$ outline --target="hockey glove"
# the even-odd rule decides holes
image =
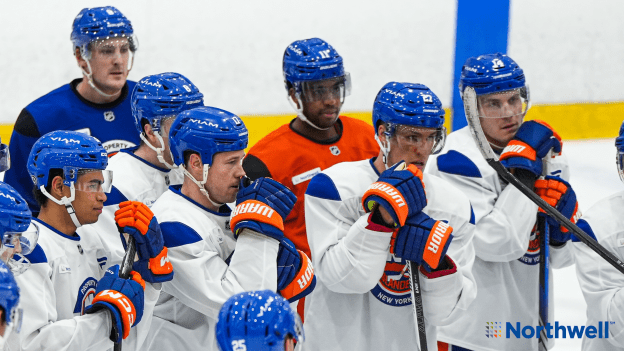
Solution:
[[[399,229],[392,237],[390,247],[392,253],[399,257],[413,262],[418,264],[427,265],[432,269],[436,269],[444,257],[453,237],[453,228],[444,222],[434,220],[424,213],[420,212],[414,216],[408,218],[404,226]]]
[[[260,178],[249,185],[245,187],[245,179],[241,179],[241,185],[240,190],[237,195],[236,207],[232,213],[232,217],[230,225],[236,238],[243,228],[247,228],[280,241],[282,240],[284,227],[283,222],[291,211],[297,199],[295,195],[285,186],[275,180],[268,178]]]
[[[130,235],[135,239],[139,261],[133,263],[133,269],[141,274],[144,279],[151,283],[160,283],[173,280],[173,268],[169,260],[159,224],[150,209],[142,203],[137,201],[126,201],[119,204],[120,208],[115,213],[115,219],[119,229]],[[125,248],[125,241],[122,237],[122,242]]]
[[[283,297],[292,303],[306,296],[312,292],[316,284],[316,279],[311,261],[306,254],[301,251],[296,249],[294,244],[288,238],[283,238],[280,244],[277,259],[277,266],[278,280],[277,289]]]
[[[85,309],[85,313],[89,314],[105,309],[109,311],[112,319],[112,328],[110,338],[113,342],[118,343],[129,335],[131,327],[136,325],[141,321],[144,307],[144,294],[145,282],[138,273],[132,270],[130,279],[124,279],[119,277],[119,264],[108,268],[105,274],[97,284],[96,293],[91,305]]]
[[[362,203],[365,211],[370,212],[376,209],[377,205],[383,207],[392,217],[394,221],[394,227],[399,227],[405,224],[407,218],[421,211],[427,204],[426,194],[424,188],[422,172],[414,165],[406,166],[404,162],[401,162],[382,173],[377,181],[369,186],[368,190],[363,194]]]
[[[575,193],[569,183],[559,177],[553,176],[547,176],[543,179],[540,179],[535,182],[535,193],[556,209],[563,215],[575,224],[581,215]],[[571,234],[566,228],[562,226],[553,218],[547,216],[547,222],[550,228],[550,244],[557,246],[562,245],[571,239]],[[541,207],[539,211],[546,215]]]
[[[516,168],[528,170],[536,176],[542,176],[542,160],[548,153],[551,149],[560,155],[562,148],[562,144],[560,136],[547,124],[542,121],[533,120],[525,122],[521,125],[515,136],[507,145],[503,150],[500,159],[501,163],[508,169]]]

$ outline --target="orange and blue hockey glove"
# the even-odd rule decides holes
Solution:
[[[501,163],[508,169],[516,168],[528,170],[537,177],[542,175],[542,160],[548,153],[551,149],[556,153],[561,153],[562,147],[561,137],[545,122],[536,120],[524,122],[520,127],[514,137],[503,150],[500,157]]]
[[[296,301],[306,296],[312,292],[316,284],[316,279],[311,261],[305,253],[296,249],[294,244],[288,238],[283,238],[280,244],[277,259],[278,282],[277,287],[278,292],[286,299],[290,302]]]
[[[568,182],[556,176],[547,176],[543,179],[538,179],[535,183],[535,193],[556,209],[573,223],[577,222],[581,215],[578,205],[576,194]],[[539,208],[540,215],[546,216],[548,224],[550,228],[550,245],[561,246],[571,239],[571,234],[566,228],[562,226],[554,219],[544,213],[543,209]]]

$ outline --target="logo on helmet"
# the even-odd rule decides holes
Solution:
[[[427,102],[432,104],[433,100],[432,96],[427,94],[426,94],[421,95],[423,96],[423,101],[427,103]]]
[[[291,45],[290,44],[289,49],[290,49],[299,55],[303,54],[301,53],[303,52],[299,49]]]
[[[61,141],[67,143],[80,143],[79,140],[65,138],[57,137],[51,137],[50,139],[54,141]]]
[[[405,96],[405,94],[402,94],[389,89],[385,89],[385,93],[386,92],[397,97],[404,98]]]
[[[163,87],[162,86],[160,83],[156,82],[152,82],[148,80],[144,80],[139,82],[142,84],[143,84],[159,88]]]
[[[211,122],[202,121],[197,119],[189,119],[189,122],[197,124],[207,125],[206,126],[218,127],[218,125]]]
[[[17,202],[16,199],[12,196],[7,194],[1,193],[0,192],[0,196],[4,197],[13,201],[13,202]]]
[[[499,59],[493,59],[492,61],[493,65],[493,69],[496,69],[505,68],[505,66],[503,62]]]

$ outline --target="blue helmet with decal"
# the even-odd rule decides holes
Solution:
[[[140,134],[144,133],[142,120],[144,120],[149,123],[154,131],[160,131],[161,121],[164,117],[176,117],[180,112],[191,109],[196,107],[203,106],[203,95],[199,90],[189,79],[182,75],[177,73],[168,72],[144,77],[136,84],[133,91],[131,100],[132,112],[137,130]]]
[[[1,143],[1,139],[0,141],[0,172],[4,172],[10,169],[10,155],[8,145]]]
[[[285,82],[295,87],[300,83],[306,81],[314,81],[346,76],[342,58],[333,47],[323,40],[318,38],[310,38],[312,39],[298,40],[289,45],[286,49],[283,56],[283,73]]]
[[[285,351],[285,342],[289,337],[297,341],[297,349],[302,348],[304,341],[303,327],[298,316],[290,307],[287,301],[276,293],[269,290],[246,292],[234,295],[225,302],[220,311],[216,328],[216,337],[220,351],[248,350],[267,351]]]
[[[190,150],[199,154],[204,165],[212,165],[213,157],[216,153],[241,150],[246,149],[248,142],[248,131],[241,118],[230,112],[215,107],[203,106],[181,112],[170,127],[169,138],[170,149],[175,164],[179,166],[184,164],[184,152]]]
[[[505,54],[497,53],[468,58],[463,66],[459,83],[460,94],[464,91],[467,86],[473,87],[477,95],[482,95],[526,87],[526,83],[524,73],[517,63]]]
[[[78,47],[84,50],[83,54],[89,52],[88,44],[94,41],[124,37],[128,38],[129,48],[133,52],[137,50],[138,44],[130,21],[116,8],[112,6],[105,7],[83,8],[73,21],[71,37],[70,38],[73,44],[74,48]]]
[[[64,182],[65,186],[71,186],[70,182],[75,182],[78,176],[78,171],[82,169],[92,169],[103,170],[107,167],[108,161],[107,153],[100,141],[92,137],[82,133],[70,131],[63,131],[59,130],[48,133],[43,136],[33,145],[28,159],[27,168],[33,182],[37,187],[46,187],[48,184],[48,178],[51,169],[62,169]]]
[[[20,323],[21,315],[18,311],[18,306],[20,295],[20,290],[13,275],[4,262],[0,261],[0,305],[4,310],[4,322],[9,325],[19,327]],[[5,341],[8,335],[7,336],[6,330],[4,336]]]
[[[31,222],[31,212],[27,203],[19,193],[8,184],[0,182],[0,232],[4,243],[4,233],[11,232],[19,233],[27,230]]]

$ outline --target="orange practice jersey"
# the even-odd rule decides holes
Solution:
[[[342,133],[336,138],[327,142],[317,142],[309,139],[292,130],[289,124],[282,126],[262,139],[250,149],[243,165],[250,178],[255,179],[261,176],[270,176],[292,190],[297,197],[297,201],[292,211],[284,222],[284,233],[297,247],[311,257],[306,233],[304,211],[304,195],[310,180],[314,175],[331,166],[341,162],[362,160],[379,155],[379,147],[374,138],[374,130],[371,125],[364,122],[350,117],[340,116],[339,122],[342,126]]]

